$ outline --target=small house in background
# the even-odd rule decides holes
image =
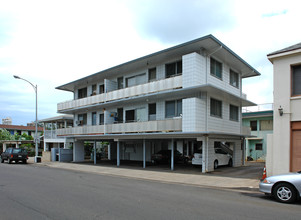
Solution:
[[[34,126],[30,126],[14,125],[0,124],[0,129],[4,129],[8,131],[11,135],[15,135],[16,134],[21,135],[25,134],[33,137],[34,139],[35,135],[35,128]],[[33,141],[23,140],[2,140],[1,142],[3,146],[1,151],[5,151],[7,147],[12,147],[19,148],[20,145],[24,143],[33,143]],[[38,137],[40,137],[42,135],[43,129],[42,127],[38,127]]]
[[[62,136],[58,136],[57,133],[57,129],[65,129],[73,127],[73,115],[62,115],[54,117],[53,117],[40,120],[38,122],[43,123],[44,135],[44,144],[43,146],[44,150],[42,154],[43,155],[42,160],[43,161],[69,161],[69,159],[67,160],[60,160],[64,157],[63,154],[65,155],[68,154],[68,156],[67,157],[72,159],[69,155],[69,151],[64,149],[72,149],[73,147],[73,138],[67,138]],[[59,150],[62,149],[64,150]]]
[[[260,111],[252,111],[244,112],[242,115],[242,120],[243,126],[250,127],[251,133],[251,137],[249,137],[245,139],[246,151],[246,159],[250,161],[265,161],[266,157],[267,149],[267,135],[273,133],[273,110],[264,110]]]

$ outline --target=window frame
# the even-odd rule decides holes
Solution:
[[[251,131],[257,131],[258,129],[258,120],[250,120],[250,125]],[[256,129],[253,129],[255,124],[257,124],[256,125]],[[257,123],[255,123],[255,122],[256,122]],[[253,124],[252,125],[252,123],[253,123]]]
[[[230,104],[229,107],[229,118],[232,122],[233,121],[239,122],[239,107],[235,105]],[[237,113],[235,114],[237,118],[232,118],[232,114],[230,113],[234,110],[232,109],[235,108],[237,109]]]
[[[87,96],[87,87],[83,87],[85,88],[78,89],[78,99],[86,98]]]
[[[78,114],[78,121],[82,122],[81,121],[83,122],[78,125],[80,126],[87,125],[87,113],[83,113],[85,114]],[[82,117],[82,121],[81,119]]]
[[[177,99],[179,100],[171,100],[165,101],[165,118],[167,118],[180,117],[182,114],[182,99]],[[167,104],[169,103],[173,103],[173,110],[174,114],[171,114],[167,115]]]
[[[168,78],[177,76],[182,75],[183,71],[183,63],[182,59],[180,60],[178,60],[178,61],[165,64],[165,78]],[[170,65],[174,65],[174,73],[170,74],[169,75],[167,70],[169,66],[172,66]]]
[[[237,88],[239,88],[240,82],[239,77],[239,73],[238,73],[235,71],[231,69],[230,70],[230,75],[229,84],[234,87]],[[235,74],[237,78],[237,85],[233,85],[235,84],[232,82],[233,77],[230,76],[232,75]]]
[[[300,70],[298,72],[299,75],[298,76],[298,79],[299,77],[301,82],[301,65],[301,64],[296,64],[298,65],[292,65],[291,68],[291,95],[292,97],[297,96],[301,96],[301,88],[301,83],[297,83],[295,79],[295,77],[296,79],[295,74],[297,74],[294,70],[296,69]],[[296,86],[298,85],[300,86],[296,89],[300,90],[300,91],[295,91],[295,86]]]
[[[263,151],[263,143],[256,143],[255,146],[255,151]],[[258,146],[262,146],[260,148],[262,149],[258,149]]]
[[[223,102],[220,100],[214,98],[210,98],[210,116],[220,118],[222,118],[223,114]],[[219,103],[220,105],[220,114],[216,114],[218,113],[213,112],[213,107],[217,107],[212,105],[214,105],[214,103],[212,103],[213,101],[216,102],[215,104]]]
[[[223,80],[223,64],[219,61],[212,57],[210,57],[210,75],[211,75],[221,80]],[[221,73],[220,71],[220,76],[217,75],[216,70],[217,72],[216,67],[216,65],[220,65],[220,67]],[[212,71],[213,69],[214,66],[214,71]]]
[[[148,82],[156,81],[157,75],[157,70],[155,66],[154,68],[152,68],[148,69]]]
[[[91,122],[92,126],[97,125],[97,112],[92,112],[91,117]]]

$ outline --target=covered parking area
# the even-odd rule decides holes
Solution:
[[[167,132],[165,133],[154,133],[132,134],[83,135],[73,136],[75,139],[73,150],[73,162],[82,162],[85,160],[84,151],[84,143],[88,141],[93,143],[94,153],[96,150],[97,142],[108,142],[108,159],[116,162],[117,167],[121,166],[123,161],[134,161],[138,164],[140,163],[143,168],[146,168],[148,164],[152,162],[152,155],[161,150],[170,150],[170,170],[174,171],[176,163],[175,155],[178,150],[183,155],[189,157],[193,156],[193,153],[201,146],[202,159],[201,166],[202,173],[210,172],[214,171],[215,153],[215,146],[217,142],[228,143],[233,152],[232,159],[232,163],[233,167],[244,165],[245,146],[243,144],[245,139],[240,135],[213,133],[208,133],[204,134],[200,133]],[[94,154],[93,163],[97,164],[96,154]]]

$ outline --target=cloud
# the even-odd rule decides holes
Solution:
[[[182,42],[203,36],[209,34],[218,30],[222,31],[231,29],[235,23],[234,17],[231,14],[231,1],[209,0],[205,1],[193,0],[186,1],[178,0],[150,0],[146,1],[136,1],[134,5],[130,8],[133,12],[134,21],[133,21],[139,34],[145,38],[151,39],[155,39],[165,44],[170,44]]]

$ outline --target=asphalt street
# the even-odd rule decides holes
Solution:
[[[257,192],[237,192],[199,187],[182,184],[174,184],[104,175],[60,169],[29,164],[5,164],[0,164],[0,219],[301,219],[301,202],[292,205],[282,204]]]

